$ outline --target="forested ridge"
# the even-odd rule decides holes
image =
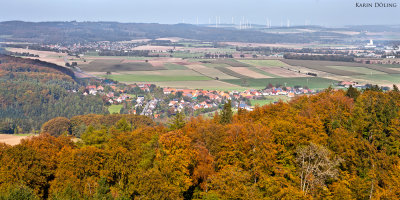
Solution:
[[[55,117],[73,117],[71,116],[93,113],[105,113],[102,99],[97,96],[83,96],[72,91],[78,91],[83,85],[75,80],[74,73],[69,69],[53,64],[36,60],[19,58],[10,56],[0,55],[0,132],[5,133],[9,133],[34,132],[40,129],[41,125],[45,122]]]
[[[24,140],[21,144],[13,146],[0,144],[0,199],[14,199],[22,196],[28,199],[213,199],[400,199],[400,121],[399,114],[400,94],[398,90],[383,92],[376,87],[360,92],[352,88],[347,91],[329,89],[317,95],[298,97],[290,102],[259,107],[251,112],[241,110],[232,116],[229,106],[225,106],[224,111],[210,119],[199,117],[185,121],[180,113],[168,126],[157,126],[144,116],[114,115],[110,117],[98,115],[84,115],[74,119],[55,119],[46,123],[40,136]],[[77,121],[82,121],[86,128],[80,135],[81,140],[75,144],[65,135],[72,134],[75,128],[81,126]],[[53,127],[65,124],[61,130]],[[62,135],[56,137],[50,135]]]

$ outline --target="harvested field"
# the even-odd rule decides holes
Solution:
[[[166,68],[162,67],[163,66],[157,67],[153,67],[150,63],[146,62],[135,62],[123,63],[124,59],[99,59],[93,61],[88,64],[83,65],[79,65],[80,68],[85,71],[94,72],[105,72],[109,71],[113,72],[118,71],[145,71],[162,70]]]
[[[65,53],[60,53],[48,51],[42,51],[34,50],[19,48],[7,48],[7,50],[12,52],[23,53],[27,52],[32,54],[39,55],[39,57],[28,57],[26,58],[37,59],[47,62],[56,64],[61,66],[65,66],[65,62],[64,58],[65,58],[71,61],[76,62],[79,64],[84,64],[83,59],[77,59],[76,57],[70,56],[69,56]]]
[[[244,75],[241,74],[231,70],[229,68],[225,67],[215,67],[215,69],[216,69],[222,72],[222,73],[227,74],[234,77],[241,79],[244,79],[251,78],[251,77]]]
[[[25,139],[32,136],[27,135],[25,136],[9,134],[0,134],[0,143],[5,143],[9,145],[15,145],[19,144],[21,139]]]
[[[204,66],[202,65],[195,64],[191,65],[187,65],[185,66],[192,70],[209,77],[211,78],[215,78],[218,77],[218,79],[236,79],[236,77],[228,75],[224,73],[217,69],[209,67]]]
[[[248,87],[257,89],[261,89],[265,88],[268,84],[276,85],[278,84],[282,86],[286,85],[292,87],[296,86],[300,86],[302,87],[306,86],[312,89],[324,89],[328,87],[334,83],[338,82],[333,80],[323,78],[315,77],[298,77],[296,78],[281,78],[259,79],[239,79],[223,80],[223,81],[234,84],[242,86],[245,83],[247,88]]]
[[[272,78],[272,77],[261,74],[254,71],[247,67],[231,67],[227,68],[239,74],[247,76],[253,78]]]
[[[285,77],[307,77],[307,75],[300,73],[289,70],[284,68],[272,67],[257,67],[257,68],[266,72],[272,74],[276,76]]]
[[[282,62],[283,61],[277,60],[237,60],[240,62],[251,65],[256,66],[265,66],[274,67],[272,66],[282,67],[287,66],[287,64]]]

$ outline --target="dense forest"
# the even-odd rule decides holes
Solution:
[[[9,56],[0,55],[0,132],[5,133],[20,133],[35,132],[39,130],[42,124],[50,119],[57,117],[73,117],[71,116],[93,113],[106,113],[101,97],[95,96],[84,96],[78,91],[82,89],[83,85],[74,79],[74,74],[70,69],[37,60],[26,59]]]
[[[281,102],[257,108],[251,112],[240,110],[237,114],[233,114],[228,103],[221,112],[210,119],[199,117],[186,120],[183,115],[177,114],[168,126],[157,126],[144,116],[123,115],[102,116],[98,115],[85,115],[74,118],[56,118],[43,125],[43,133],[39,136],[24,140],[21,144],[13,146],[0,144],[0,199],[12,199],[24,197],[26,199],[68,199],[398,199],[400,195],[400,122],[399,114],[400,94],[397,88],[388,92],[383,92],[376,86],[361,92],[351,88],[346,91],[328,89],[324,92],[310,96],[300,96],[288,103]],[[68,135],[73,135],[76,128],[81,126],[84,130],[79,134],[80,138],[75,144]]]

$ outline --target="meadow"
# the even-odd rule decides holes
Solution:
[[[266,96],[265,99],[261,100],[250,100],[251,105],[254,106],[262,106],[276,102],[280,101],[281,100],[285,102],[287,102],[292,98],[286,97],[288,96],[279,95],[277,96]]]
[[[122,109],[123,105],[116,105],[114,104],[108,107],[108,109],[109,113],[112,114],[116,113],[119,114],[121,109]]]
[[[327,66],[330,68],[342,70],[353,72],[359,73],[367,75],[374,74],[386,74],[383,72],[371,69],[364,67],[358,67],[342,66]]]

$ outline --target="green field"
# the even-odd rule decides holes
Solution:
[[[166,63],[165,65],[164,63],[164,68],[165,68],[169,70],[186,70],[187,68],[185,66],[172,63]]]
[[[352,77],[357,78],[374,81],[377,84],[399,84],[400,82],[400,74],[377,74],[375,75],[371,75],[354,76]]]
[[[353,72],[360,73],[367,75],[373,74],[385,74],[385,73],[380,71],[374,70],[367,68],[363,67],[359,67],[343,66],[327,66],[330,68],[342,70],[349,71]]]
[[[119,114],[121,109],[122,109],[123,105],[112,105],[108,107],[108,112],[109,110],[110,114],[116,113]]]
[[[288,100],[292,99],[286,96],[280,95],[276,95],[278,96],[269,96],[265,98],[267,99],[261,100],[250,100],[250,102],[252,106],[257,106],[255,105],[261,106],[269,104],[276,102],[279,102],[277,101],[281,100],[285,102],[290,101]]]
[[[251,65],[256,66],[274,66],[283,67],[288,65],[284,63],[279,60],[237,60],[240,62]]]
[[[120,75],[109,75],[108,78],[114,80],[122,82],[154,82],[175,81],[193,81],[208,80],[212,80],[211,78],[204,76],[190,76],[180,75],[172,76],[152,75],[148,75],[128,74],[124,74]],[[102,75],[102,77],[107,77],[104,75]]]
[[[400,64],[377,64],[377,66],[385,67],[390,68],[400,68]]]
[[[284,85],[292,87],[297,86],[302,86],[300,87],[306,86],[310,88],[311,89],[323,89],[327,88],[333,84],[338,82],[333,80],[323,78],[315,77],[297,77],[295,78],[280,78],[258,79],[235,79],[221,80],[229,83],[238,85],[257,89],[261,89],[265,88],[268,84],[276,85],[278,84],[284,86]]]

